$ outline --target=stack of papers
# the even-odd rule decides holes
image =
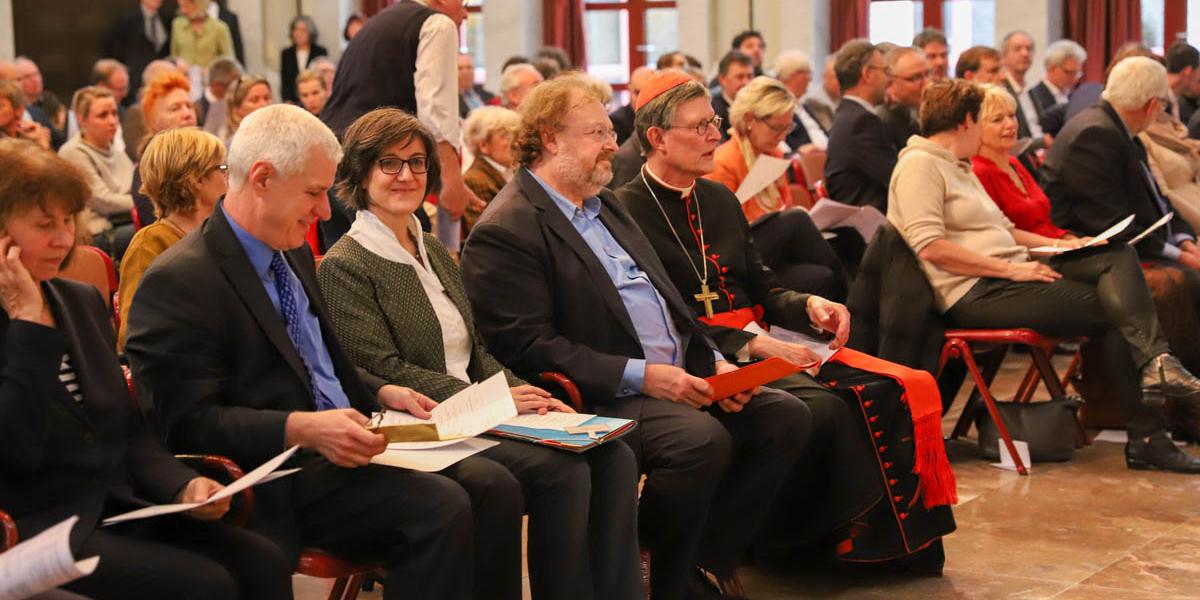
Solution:
[[[1030,253],[1036,255],[1055,255],[1091,247],[1106,241],[1127,229],[1134,219],[1135,215],[1132,214],[1095,237],[1083,246],[1079,248],[1064,248],[1049,246],[1042,246],[1028,249]],[[1142,236],[1165,223],[1173,213],[1157,223],[1145,232],[1143,232]],[[1141,236],[1136,239],[1140,240]]]
[[[72,516],[62,522],[21,543],[0,555],[0,600],[18,600],[39,594],[93,573],[100,560],[98,556],[76,561],[70,547],[70,533],[75,523],[79,520],[79,516]]]
[[[838,202],[823,197],[815,203],[809,211],[810,216],[819,230],[824,231],[842,227],[852,227],[869,243],[873,238],[879,227],[886,222],[886,217],[877,209],[871,206],[859,207]]]
[[[504,437],[575,452],[582,452],[603,443],[620,437],[632,429],[636,423],[632,420],[599,416],[589,414],[550,412],[544,415],[532,414],[524,414],[495,427],[490,433]],[[587,432],[576,432],[577,428],[588,430]]]

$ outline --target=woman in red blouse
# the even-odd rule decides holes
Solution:
[[[1071,232],[1057,227],[1051,222],[1049,200],[1028,171],[1009,152],[1017,143],[1016,101],[1003,87],[987,84],[979,119],[982,125],[981,147],[977,155],[972,158],[973,170],[990,197],[1017,228],[1049,237],[1065,240],[1077,238]],[[1143,263],[1143,271],[1158,310],[1159,319],[1172,350],[1188,369],[1200,369],[1200,349],[1193,341],[1200,338],[1200,318],[1183,274],[1178,269],[1158,264]],[[1169,414],[1175,439],[1190,439],[1200,442],[1200,415],[1181,405],[1175,405]]]

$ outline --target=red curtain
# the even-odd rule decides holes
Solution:
[[[1064,37],[1075,40],[1083,46],[1088,53],[1088,59],[1084,67],[1085,81],[1100,82],[1109,62],[1119,47],[1128,42],[1140,42],[1142,38],[1140,0],[1064,0]]]
[[[543,41],[545,45],[559,47],[565,51],[577,69],[586,70],[586,47],[584,29],[584,0],[543,0]]]
[[[396,0],[360,0],[361,10],[362,14],[369,18],[395,3]]]
[[[868,26],[869,0],[830,0],[830,52],[836,52],[846,42],[852,39],[866,37],[869,31]]]

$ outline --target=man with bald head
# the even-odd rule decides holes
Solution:
[[[634,108],[640,91],[647,80],[654,74],[654,70],[645,65],[635,69],[630,77],[629,85],[629,102],[625,105],[612,112],[609,116],[617,136],[618,145],[624,144],[633,132],[634,128]]]

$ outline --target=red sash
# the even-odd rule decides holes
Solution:
[[[725,312],[717,313],[711,318],[703,316],[699,317],[699,320],[709,325],[726,327],[736,329],[742,329],[751,322],[757,322],[764,330],[769,328],[763,321],[764,311],[760,305],[743,308]]]
[[[913,369],[847,348],[843,348],[829,360],[848,366],[891,378],[899,383],[903,389],[901,399],[908,404],[913,422],[915,451],[914,472],[919,478],[919,490],[926,508],[957,503],[956,481],[945,450],[941,427],[942,409],[940,392],[932,375],[926,371]]]

